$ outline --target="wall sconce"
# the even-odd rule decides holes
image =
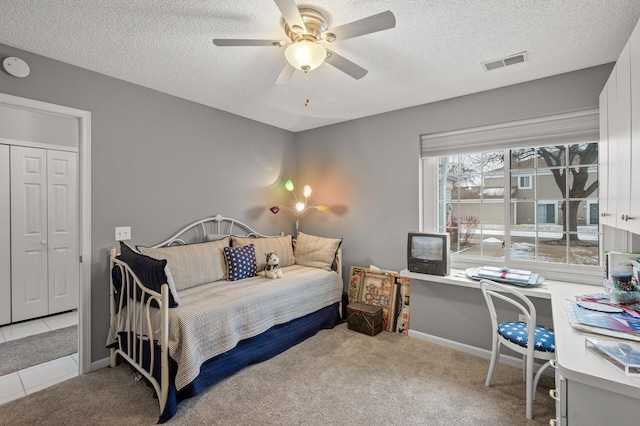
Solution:
[[[296,235],[298,234],[299,228],[299,219],[308,211],[314,209],[322,213],[326,212],[328,210],[328,206],[324,205],[312,206],[307,205],[309,197],[311,196],[312,190],[309,185],[304,185],[302,194],[304,198],[300,201],[294,192],[294,186],[292,180],[287,180],[285,184],[286,189],[293,194],[295,203],[293,209],[287,206],[274,206],[269,209],[273,214],[277,214],[282,209],[283,209],[289,212],[295,217]]]

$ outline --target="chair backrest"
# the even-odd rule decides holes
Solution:
[[[484,297],[488,307],[492,323],[493,330],[497,330],[498,325],[497,312],[495,307],[493,298],[497,298],[507,302],[517,308],[524,316],[527,324],[528,342],[535,342],[535,330],[537,317],[535,308],[532,302],[523,294],[511,286],[494,282],[489,280],[484,279],[480,281],[480,286]],[[532,351],[535,349],[532,343],[529,347]],[[507,294],[514,296],[510,298]]]

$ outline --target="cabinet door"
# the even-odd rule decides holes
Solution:
[[[604,225],[615,227],[617,214],[616,207],[617,186],[616,171],[618,167],[617,148],[617,106],[616,102],[617,96],[617,89],[616,68],[615,65],[605,87],[607,92],[607,101],[606,105],[607,113],[607,152],[606,156],[608,160],[607,163],[608,174],[605,178],[607,182],[607,205],[605,213],[601,218]]]
[[[631,162],[632,166],[635,171],[631,178],[630,211],[629,230],[634,233],[640,233],[640,181],[637,176],[640,169],[640,24],[638,24],[635,29],[629,41],[630,51],[631,96],[631,121],[632,125],[631,132]]]
[[[12,321],[14,322],[48,314],[47,227],[47,191],[46,187],[47,171],[46,150],[12,146],[10,150],[11,160],[11,245]]]
[[[622,229],[628,230],[630,211],[630,204],[631,190],[630,186],[631,174],[631,85],[630,54],[629,43],[627,43],[616,63],[617,75],[617,149],[618,164],[616,168],[617,194],[616,198],[617,226]]]
[[[78,284],[79,264],[77,246],[77,177],[76,154],[72,152],[57,151],[49,150],[47,154],[48,220],[48,276],[49,314],[78,308]]]
[[[608,130],[608,106],[607,102],[608,88],[606,84],[599,97],[599,111],[600,139],[598,148],[599,162],[598,186],[599,200],[599,205],[598,207],[600,218],[599,217],[600,232],[602,232],[602,225],[606,223],[606,219],[609,212],[608,207],[609,185],[608,148],[609,150]]]
[[[0,325],[11,323],[11,264],[10,225],[10,157],[8,145],[0,145]]]

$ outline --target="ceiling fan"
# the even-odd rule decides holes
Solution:
[[[287,62],[274,83],[279,84],[287,83],[296,70],[307,72],[316,68],[326,62],[347,74],[355,79],[362,79],[369,71],[351,61],[326,48],[325,45],[339,41],[388,29],[395,27],[396,22],[395,17],[390,10],[333,28],[329,29],[327,19],[317,10],[306,7],[298,7],[294,0],[274,0],[284,18],[283,27],[288,40],[230,39],[213,39],[214,44],[221,47],[254,46],[286,47],[284,52]]]

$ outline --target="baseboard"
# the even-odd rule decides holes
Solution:
[[[465,344],[455,341],[409,329],[408,336],[457,350],[482,357],[487,359],[491,359],[491,351]],[[520,368],[524,367],[523,359],[509,355],[500,354],[499,362]],[[545,370],[542,374],[547,375],[552,377],[554,373],[553,369],[550,368]],[[537,363],[538,368],[541,364]]]
[[[95,371],[110,366],[110,359],[111,358],[108,357],[92,362],[91,367],[91,371]]]

